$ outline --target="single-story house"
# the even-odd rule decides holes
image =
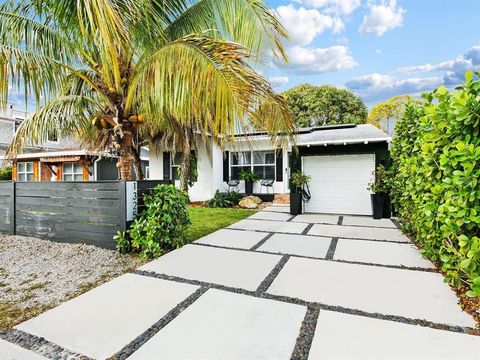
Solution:
[[[274,181],[272,187],[261,186],[261,181],[254,184],[253,193],[271,193],[280,194],[289,193],[289,178],[292,171],[301,170],[311,177],[310,185],[311,199],[305,206],[305,211],[310,212],[355,214],[370,215],[372,211],[370,203],[370,193],[367,189],[377,164],[388,165],[389,158],[388,147],[391,137],[381,130],[369,124],[362,125],[339,125],[298,129],[295,138],[295,144],[290,141],[273,143],[267,133],[238,134],[221,149],[218,145],[201,143],[197,155],[198,180],[189,191],[191,201],[203,201],[211,198],[217,190],[224,191],[228,190],[228,182],[239,178],[240,172],[247,169],[256,172],[263,179],[270,179]],[[150,179],[172,179],[178,184],[178,169],[182,155],[173,151],[164,151],[159,153],[150,152]],[[235,189],[243,194],[245,190],[243,180]]]
[[[8,159],[12,162],[12,180],[19,181],[88,181],[117,180],[119,177],[118,170],[116,166],[117,158],[107,153],[96,152],[80,149],[22,153],[17,155],[12,159]],[[149,172],[148,159],[148,150],[142,148],[142,167],[146,178],[148,179]]]

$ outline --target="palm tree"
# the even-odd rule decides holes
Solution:
[[[10,0],[0,6],[0,100],[7,100],[10,86],[25,89],[25,96],[33,95],[40,106],[21,125],[8,151],[12,156],[30,142],[43,142],[54,129],[66,136],[76,136],[86,144],[97,149],[114,149],[119,156],[118,166],[123,180],[130,180],[132,163],[136,166],[137,178],[142,178],[139,163],[139,150],[146,140],[163,136],[173,129],[184,139],[182,144],[190,144],[193,133],[199,130],[207,132],[217,140],[226,134],[232,134],[236,125],[255,114],[260,104],[265,102],[278,105],[284,114],[288,129],[289,119],[285,104],[272,90],[266,81],[250,67],[268,52],[279,58],[286,58],[280,41],[286,36],[285,30],[261,0],[26,0]]]

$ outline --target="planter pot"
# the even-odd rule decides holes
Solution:
[[[371,194],[371,198],[373,214],[373,218],[376,219],[381,219],[383,215],[385,199],[385,194],[383,193],[377,193],[375,194]]]
[[[245,193],[248,194],[252,194],[253,192],[253,182],[247,181],[245,181]]]
[[[293,215],[297,215],[302,213],[302,195],[297,193],[290,193],[290,214]]]
[[[392,215],[392,207],[391,200],[389,195],[386,195],[385,198],[383,212],[383,218],[385,218],[390,219]]]

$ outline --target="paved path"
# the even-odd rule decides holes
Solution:
[[[0,340],[0,359],[32,359],[66,357],[150,359],[280,359],[390,358],[478,359],[480,355],[480,337],[465,334],[476,325],[472,317],[460,309],[455,295],[429,261],[422,257],[414,245],[396,227],[391,220],[374,220],[368,217],[307,214],[291,217],[286,206],[269,206],[261,212],[183,247],[145,265],[133,273],[124,275],[19,325]]]

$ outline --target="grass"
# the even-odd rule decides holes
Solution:
[[[256,210],[250,210],[234,208],[217,208],[197,207],[189,206],[189,213],[192,224],[189,229],[190,233],[190,241],[193,241],[232,224],[254,214]]]

